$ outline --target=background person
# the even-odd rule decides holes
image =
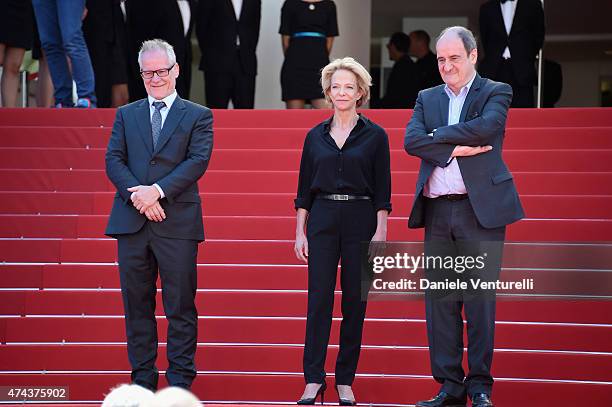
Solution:
[[[409,52],[411,45],[411,41],[409,36],[402,32],[396,32],[392,34],[387,45],[390,59],[395,62],[389,77],[385,95],[381,101],[381,107],[390,109],[409,108],[413,108],[415,103],[418,91],[418,77],[415,64],[410,57]]]
[[[279,32],[281,36],[283,52],[285,57],[281,71],[282,98],[288,109],[297,108],[303,108],[308,101],[314,108],[326,108],[325,97],[321,92],[320,81],[322,68],[328,64],[334,39],[338,34],[337,16],[335,3],[331,0],[285,0],[281,12],[281,22]]]
[[[76,85],[78,99],[75,107],[86,108],[96,107],[95,82],[92,65],[81,27],[85,9],[85,0],[32,0],[43,50],[46,57],[54,88],[55,107],[74,107],[72,92],[73,88],[73,77]],[[67,61],[70,60],[70,67]]]
[[[2,3],[2,9],[0,15],[0,64],[2,67],[2,74],[0,80],[1,103],[3,107],[16,107],[20,82],[20,70],[24,57],[25,51],[32,48],[34,37],[34,27],[32,5],[30,0],[7,0]]]
[[[541,0],[489,0],[481,6],[479,18],[481,40],[485,56],[479,66],[479,71],[482,76],[498,81],[510,84],[513,90],[512,107],[535,107],[534,87],[537,82],[537,76],[535,62],[544,41],[545,27],[544,13]]]
[[[206,101],[207,107],[227,109],[230,99],[234,108],[243,109],[253,109],[255,98],[255,83],[257,72],[257,63],[256,50],[259,38],[261,14],[261,0],[200,0],[198,5],[196,31],[201,52],[200,69],[204,71]]]
[[[419,91],[433,87],[443,83],[438,68],[436,56],[430,49],[430,36],[425,30],[416,30],[409,33],[410,41],[410,56],[417,58],[415,63],[417,74],[417,88]]]
[[[361,242],[386,241],[388,214],[391,210],[391,181],[388,137],[384,130],[363,115],[358,114],[356,108],[369,101],[371,77],[367,70],[352,58],[336,59],[322,70],[322,83],[323,93],[334,108],[334,115],[308,132],[303,147],[295,207],[297,211],[297,222],[295,252],[298,259],[308,263],[308,306],[303,364],[306,387],[298,404],[314,404],[316,397],[326,390],[324,366],[332,321],[332,315],[338,262],[341,258],[342,313],[343,317],[340,329],[340,343],[335,372],[336,388],[342,405],[355,405],[355,398],[351,388],[358,363],[366,305],[361,292]]]

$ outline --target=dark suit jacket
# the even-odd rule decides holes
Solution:
[[[236,49],[236,37],[240,38],[239,56],[243,71],[247,74],[256,75],[257,71],[256,49],[259,37],[261,13],[261,0],[243,0],[240,19],[236,19],[234,8],[231,0],[200,0],[197,13],[196,33],[202,54],[199,67],[202,71],[219,72],[230,72],[234,69]]]
[[[479,67],[479,73],[485,77],[494,79],[499,67],[505,47],[509,47],[516,80],[520,86],[532,86],[536,81],[535,59],[543,44],[545,31],[545,24],[543,8],[540,0],[518,0],[510,34],[506,33],[499,0],[490,0],[481,6],[479,19],[481,39],[485,55]]]
[[[406,128],[405,148],[408,153],[421,158],[421,164],[417,182],[414,202],[409,220],[409,228],[424,227],[424,206],[423,189],[435,167],[446,167],[452,152],[456,145],[476,146],[490,145],[494,148],[489,152],[469,157],[457,157],[458,163],[468,195],[476,216],[481,225],[486,228],[494,228],[506,225],[521,219],[524,214],[512,177],[502,158],[502,148],[507,114],[512,98],[512,91],[509,85],[492,81],[477,75],[470,89],[462,109],[459,123],[448,126],[448,115],[449,99],[442,85],[419,92],[412,118]],[[428,135],[435,129],[433,137]]]
[[[88,49],[95,77],[95,89],[98,107],[103,108],[112,107],[112,86],[116,84],[124,84],[128,82],[128,70],[125,57],[125,26],[122,13],[119,4],[119,0],[87,0],[86,5],[88,12],[86,17],[83,21],[82,28],[84,36]]]
[[[381,101],[381,107],[386,108],[413,108],[415,103],[418,90],[418,73],[415,64],[407,54],[402,58],[395,62],[389,77],[385,95]]]
[[[138,51],[144,41],[157,38],[165,40],[173,46],[180,69],[180,74],[177,80],[176,88],[179,95],[184,98],[188,98],[191,81],[191,69],[192,57],[190,37],[195,19],[196,4],[194,0],[190,0],[191,16],[189,31],[185,37],[182,17],[176,0],[127,0],[126,5],[126,11],[127,19],[126,24],[127,44],[126,48],[130,71],[129,83],[130,101],[139,100],[147,96],[139,74],[140,68],[138,64]]]
[[[138,232],[147,220],[145,216],[140,214],[133,206],[127,188],[138,185],[150,185],[157,183],[165,193],[165,198],[159,201],[168,218],[159,223],[151,222],[151,226],[156,234],[164,237],[181,239],[204,240],[201,204],[197,182],[206,170],[211,156],[213,144],[213,120],[211,111],[204,107],[182,99],[178,95],[167,116],[155,149],[152,145],[150,110],[147,98],[118,108],[106,154],[106,173],[117,189],[109,221],[105,233],[111,237]]]

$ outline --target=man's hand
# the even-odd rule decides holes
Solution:
[[[159,202],[155,202],[155,203],[144,211],[145,216],[151,221],[160,222],[167,218],[166,217],[165,213]]]
[[[472,156],[484,153],[491,151],[493,147],[489,145],[485,146],[472,147],[468,146],[463,146],[457,145],[452,152],[451,157],[465,157]]]
[[[147,186],[139,185],[126,189],[130,192],[132,192],[131,197],[134,207],[142,213],[157,202],[160,197],[160,193],[155,186]]]

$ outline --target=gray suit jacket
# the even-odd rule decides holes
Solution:
[[[127,188],[138,185],[150,185],[157,183],[165,193],[165,197],[160,202],[168,218],[159,223],[151,222],[151,226],[156,234],[164,237],[181,239],[204,240],[201,203],[197,182],[207,168],[213,148],[213,118],[210,109],[182,99],[178,95],[167,116],[155,149],[153,148],[151,132],[150,109],[147,98],[137,101],[117,109],[116,117],[106,154],[106,174],[117,189],[110,217],[105,234],[114,237],[139,231],[147,220],[145,216],[139,213],[132,204]]]
[[[449,101],[443,85],[421,91],[418,96],[413,115],[406,129],[404,148],[409,154],[422,158],[416,188],[415,197],[409,220],[409,228],[424,227],[424,206],[423,189],[434,168],[447,166],[452,152],[456,145],[477,146],[491,145],[493,149],[488,152],[469,157],[458,157],[457,161],[465,184],[471,205],[480,224],[486,228],[494,228],[510,224],[525,216],[513,181],[513,177],[502,158],[502,151],[507,114],[512,97],[512,90],[509,85],[476,76],[462,108],[459,124],[447,126]],[[433,137],[427,135],[435,129]]]

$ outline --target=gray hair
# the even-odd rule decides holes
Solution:
[[[477,43],[473,33],[468,29],[462,26],[452,26],[444,29],[436,39],[436,46],[442,37],[449,33],[454,34],[460,38],[468,55],[475,49],[477,49]]]
[[[142,58],[143,54],[153,51],[162,51],[166,53],[168,60],[170,66],[176,64],[176,56],[173,47],[167,42],[163,40],[159,39],[151,39],[143,42],[139,51],[138,58],[138,62],[140,67],[142,67]]]
[[[123,384],[113,388],[111,392],[106,396],[102,404],[102,407],[139,407],[154,399],[154,394],[152,391],[140,386],[132,384]]]

